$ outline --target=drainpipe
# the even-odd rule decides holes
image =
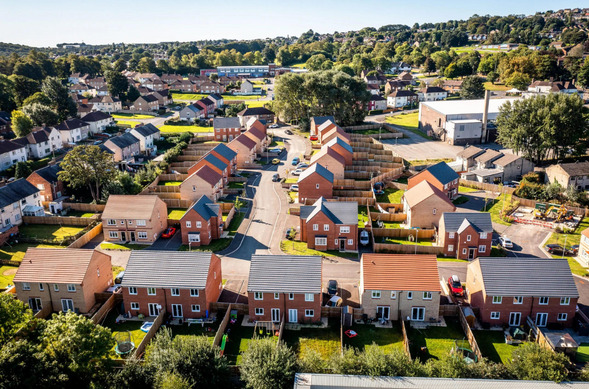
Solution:
[[[488,111],[489,107],[490,91],[486,89],[485,93],[484,102],[484,108],[482,122],[482,127],[481,134],[480,143],[486,143],[488,139],[487,135],[487,131]]]
[[[54,311],[54,307],[51,291],[50,285],[51,284],[47,283],[48,293],[49,291],[49,296],[52,312]]]

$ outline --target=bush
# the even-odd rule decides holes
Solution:
[[[373,110],[369,111],[368,115],[378,115],[383,113],[383,110]]]
[[[254,340],[250,344],[248,350],[243,353],[241,372],[242,380],[246,383],[246,387],[252,389],[269,389],[292,388],[297,366],[297,362],[296,357],[293,351],[283,343],[277,345],[273,339],[267,338]]]

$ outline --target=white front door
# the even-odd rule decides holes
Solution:
[[[536,322],[535,322],[538,327],[545,327],[547,324],[548,313],[537,313],[536,320]]]
[[[388,306],[377,306],[377,318],[379,318],[383,320],[389,320],[390,314],[390,307]]]
[[[297,310],[295,309],[289,309],[289,322],[294,323],[298,322],[297,314]]]
[[[280,322],[280,309],[276,308],[272,308],[271,311],[271,315],[273,323],[274,322]]]
[[[411,320],[414,321],[424,321],[425,313],[425,308],[423,307],[413,307],[412,310]]]
[[[182,306],[181,304],[172,304],[172,316],[175,317],[183,317]]]
[[[62,311],[64,312],[73,311],[74,309],[73,299],[61,299]]]
[[[511,326],[519,326],[520,324],[521,317],[521,313],[519,312],[512,312],[510,313],[509,324]]]
[[[154,303],[149,303],[148,306],[149,312],[149,316],[158,316],[159,314],[158,304]]]

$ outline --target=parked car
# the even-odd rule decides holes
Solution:
[[[316,141],[318,140],[318,136],[314,135],[312,137],[311,135],[309,139],[312,141]]]
[[[273,124],[268,127],[270,128],[277,128],[280,126],[277,124]]]
[[[367,231],[366,230],[362,230],[360,234],[360,244],[364,246],[368,245],[369,243],[369,235]]]
[[[125,271],[122,271],[118,273],[114,280],[115,284],[119,284],[122,283],[122,279],[123,279]]]
[[[171,238],[176,232],[176,228],[174,227],[168,227],[162,234],[161,238]]]
[[[280,177],[278,173],[274,173],[276,174],[273,174],[272,179],[273,182],[276,182],[280,180]]]
[[[562,246],[558,244],[549,244],[545,246],[546,251],[551,254],[558,255],[572,255],[572,251],[568,249],[566,249]]]
[[[294,159],[293,157],[292,164],[294,166],[295,166],[299,164],[300,163],[300,159],[299,157],[295,157]]]
[[[336,295],[338,287],[338,284],[336,280],[329,280],[328,282],[327,291],[330,296]]]
[[[460,281],[459,277],[457,275],[453,275],[449,278],[448,279],[448,283],[450,291],[451,294],[457,296],[463,296],[464,292],[462,284]]]
[[[338,307],[342,305],[343,299],[339,296],[332,296],[325,306],[330,307]]]
[[[501,236],[499,239],[499,245],[504,248],[513,248],[513,244],[511,240],[507,237],[505,236]]]
[[[299,191],[299,187],[298,184],[294,184],[290,186],[290,191],[294,191],[297,192]]]
[[[293,240],[294,239],[296,235],[296,231],[295,228],[291,227],[287,229],[286,233],[285,238],[289,240]]]
[[[293,135],[293,132],[291,130],[287,129],[286,128],[285,133],[288,135]]]
[[[280,159],[276,158],[275,157],[272,161],[272,165],[273,164],[275,165],[280,163]]]
[[[298,176],[303,173],[304,169],[296,169],[292,174],[296,176]]]
[[[302,162],[298,164],[297,167],[299,169],[306,168],[310,166],[306,163]]]
[[[269,152],[276,153],[280,153],[282,152],[282,148],[272,148],[268,150]]]

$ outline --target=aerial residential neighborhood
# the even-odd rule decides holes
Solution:
[[[398,3],[393,10],[375,2],[358,4],[343,0],[335,6],[320,1],[310,8],[286,1],[263,9],[233,2],[216,4],[214,12],[200,4],[182,4],[175,14],[150,1],[141,8],[123,2],[111,11],[81,3],[60,15],[63,4],[9,4],[0,31],[0,293],[0,388],[299,388],[589,388],[589,8],[570,8],[571,3]]]

